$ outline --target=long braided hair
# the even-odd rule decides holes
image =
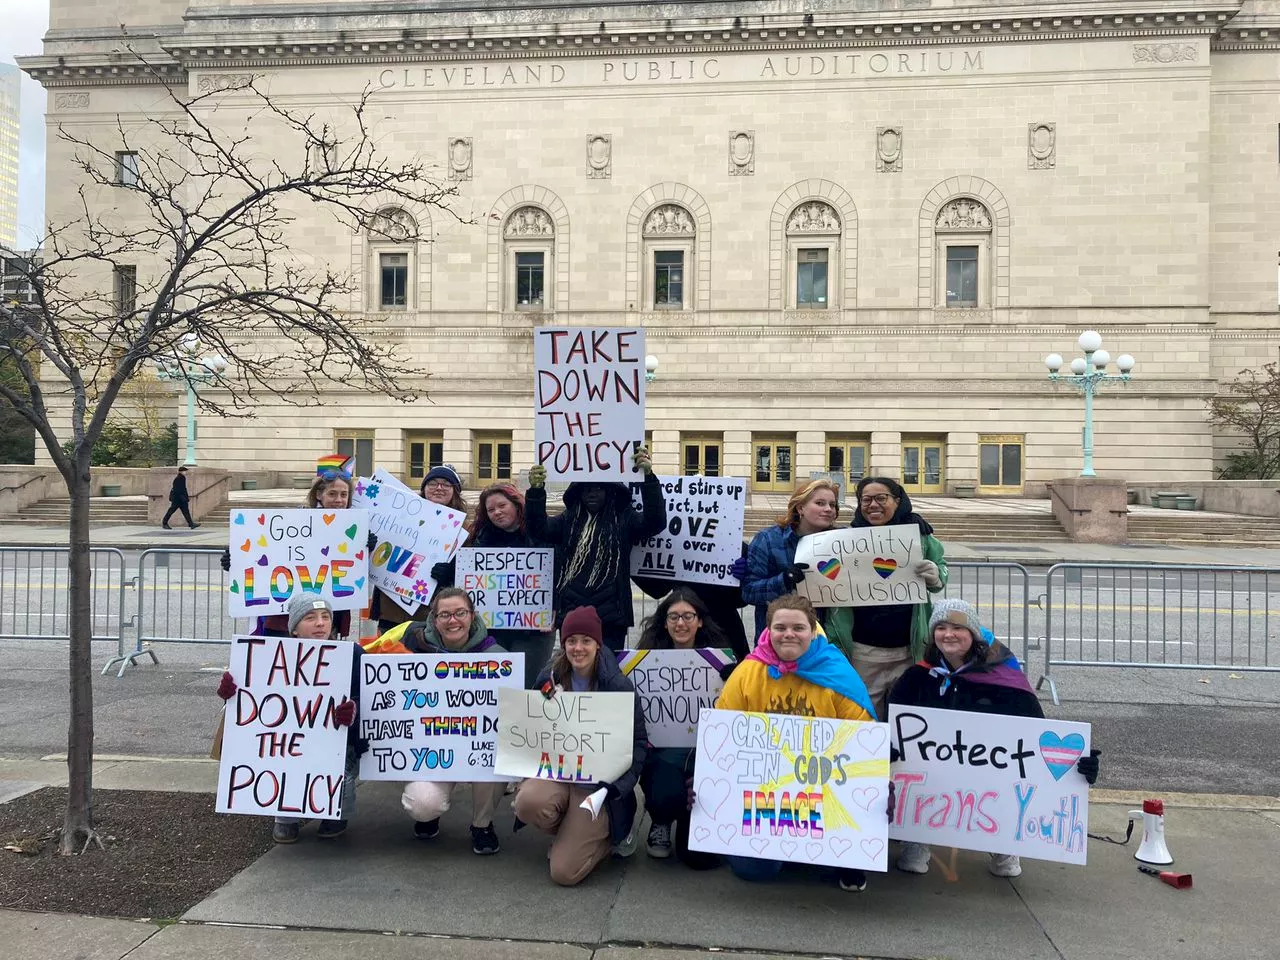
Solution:
[[[621,520],[616,494],[604,484],[606,500],[595,514],[591,513],[578,497],[569,509],[571,513],[568,539],[572,552],[563,566],[556,588],[561,589],[581,577],[584,588],[590,590],[617,579],[623,552],[619,547]]]

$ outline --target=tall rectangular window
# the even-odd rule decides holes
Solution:
[[[125,314],[133,312],[136,306],[136,266],[128,265],[116,265],[113,272],[113,288],[115,307],[118,313]]]
[[[796,300],[798,308],[826,308],[828,300],[828,249],[799,249],[797,253],[797,293]]]
[[[683,307],[684,251],[654,251],[654,274],[655,286],[654,299],[655,307]]]
[[[978,262],[979,248],[975,245],[955,245],[946,247],[946,302],[948,307],[978,307]]]
[[[408,257],[407,253],[385,253],[379,255],[380,275],[380,292],[379,303],[384,308],[403,307],[407,305]]]
[[[545,257],[544,252],[517,252],[515,264],[516,270],[516,308],[540,308],[544,303]]]
[[[474,439],[473,448],[476,481],[491,482],[497,480],[507,480],[511,479],[512,457],[512,443],[510,434],[477,434]]]
[[[373,471],[373,451],[374,439],[372,430],[344,430],[335,432],[335,440],[336,452],[349,458],[354,456],[353,472],[355,476],[369,476]]]
[[[702,475],[710,477],[717,477],[721,475],[722,438],[718,435],[686,435],[681,437],[682,455],[681,471],[685,475]]]
[[[443,436],[438,434],[407,433],[405,438],[406,458],[404,475],[407,485],[416,488],[431,469],[444,463],[443,450]]]
[[[115,157],[116,161],[115,182],[120,185],[134,188],[138,182],[138,158],[136,152],[116,152]]]
[[[1023,484],[1023,470],[1024,438],[1019,435],[983,436],[979,438],[980,456],[980,486],[994,492],[999,488],[1004,492],[1020,492]]]

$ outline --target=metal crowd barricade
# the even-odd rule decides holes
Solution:
[[[1025,673],[1028,653],[1038,648],[1038,635],[1031,632],[1031,607],[1039,602],[1030,598],[1030,577],[1026,568],[1015,562],[992,562],[948,561],[948,581],[942,596],[962,599],[974,605],[983,624],[1018,657]]]
[[[1052,566],[1046,574],[1044,670],[1036,688],[1048,682],[1055,705],[1060,701],[1052,667],[1118,667],[1279,672],[1280,660],[1270,657],[1270,644],[1280,630],[1280,568],[1116,563],[1065,563]]]
[[[0,547],[0,639],[69,640],[69,547]],[[92,548],[90,552],[91,586],[92,640],[122,643],[125,625],[125,564],[122,551],[112,548]]]

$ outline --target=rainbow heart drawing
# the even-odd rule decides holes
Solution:
[[[892,575],[897,569],[897,562],[893,559],[877,557],[873,559],[872,565],[873,569],[881,578],[886,579]]]
[[[1055,780],[1059,780],[1074,768],[1085,748],[1084,736],[1076,732],[1061,738],[1052,731],[1044,731],[1038,741],[1040,755]]]
[[[817,566],[818,571],[825,577],[833,581],[839,577],[842,568],[841,563],[838,559],[833,558],[826,560],[818,561]]]

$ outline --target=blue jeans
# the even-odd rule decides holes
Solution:
[[[769,882],[778,878],[783,867],[783,861],[769,860],[729,855],[726,859],[734,875],[740,879],[751,882]]]

